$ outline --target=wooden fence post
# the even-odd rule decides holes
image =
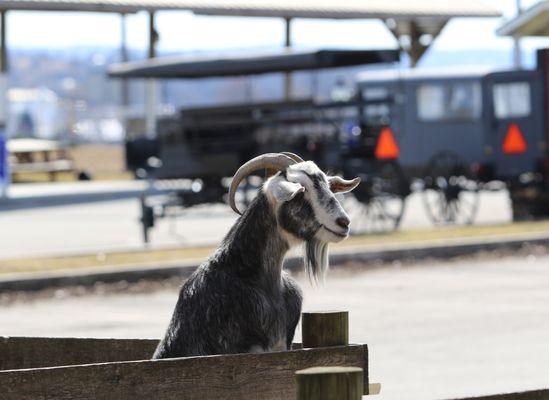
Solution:
[[[363,392],[363,372],[362,368],[354,367],[313,367],[296,372],[297,393],[296,400],[361,400]]]
[[[324,312],[308,312],[302,314],[302,342],[304,348],[331,347],[332,346],[343,346],[349,344],[349,334],[348,311],[326,311]]]

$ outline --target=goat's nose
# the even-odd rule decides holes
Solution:
[[[348,228],[350,223],[350,219],[347,217],[340,217],[336,219],[337,226],[338,225],[343,228]]]

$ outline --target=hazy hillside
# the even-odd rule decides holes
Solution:
[[[119,81],[107,78],[105,71],[108,65],[119,60],[118,50],[106,48],[87,48],[59,50],[14,50],[10,52],[11,61],[9,76],[10,87],[46,87],[54,91],[62,98],[80,99],[86,101],[89,107],[102,107],[119,102]],[[211,79],[194,82],[173,80],[165,82],[161,91],[163,102],[170,103],[175,105],[198,104],[242,98],[263,98],[267,96],[277,97],[281,95],[281,78],[276,73],[253,79],[252,84],[247,80],[239,78],[231,79]],[[425,67],[438,67],[462,65],[488,65],[504,68],[510,64],[510,54],[504,51],[487,49],[463,52],[437,51],[426,55],[420,66]],[[345,76],[361,68],[352,68],[330,73],[321,73],[315,77],[312,73],[298,73],[294,79],[298,94],[308,93],[316,78],[319,92],[326,91],[328,76]],[[141,82],[136,81],[132,84],[131,93],[132,103],[139,104],[143,102],[143,88]],[[139,52],[131,51],[131,59],[139,59],[145,56]],[[533,54],[526,61],[527,65],[533,65]]]
[[[60,137],[69,137],[71,128],[76,123],[90,134],[77,133],[80,137],[105,138],[110,134],[93,134],[94,130],[109,129],[118,124],[122,113],[120,107],[120,80],[107,78],[106,68],[119,60],[119,50],[112,48],[81,47],[61,50],[10,50],[9,84],[11,88],[40,88],[52,90],[58,98],[56,107],[61,108],[64,116],[56,135]],[[260,101],[281,99],[283,95],[283,76],[279,74],[267,74],[250,79],[242,78],[205,79],[192,81],[168,80],[159,82],[159,109],[167,111],[185,107],[231,102]],[[487,49],[463,52],[451,51],[435,51],[427,53],[419,67],[443,67],[465,65],[487,65],[503,69],[508,68],[512,56],[505,51]],[[355,67],[336,70],[315,72],[301,72],[293,74],[294,97],[326,98],[338,80],[352,85],[355,74],[366,67]],[[145,90],[143,80],[134,80],[129,83],[131,104],[127,115],[143,116]],[[143,52],[131,51],[130,58],[135,60],[144,58]],[[525,54],[525,65],[533,66],[534,54]],[[111,137],[121,137],[120,128],[116,128]],[[20,110],[12,119],[20,121],[23,117]],[[377,66],[373,68],[387,68],[387,66]]]

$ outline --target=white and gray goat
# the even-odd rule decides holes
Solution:
[[[289,350],[300,317],[302,300],[301,291],[294,281],[282,271],[283,260],[290,247],[301,243],[305,244],[304,258],[306,269],[313,280],[323,276],[328,265],[327,246],[329,242],[338,242],[348,237],[350,220],[334,194],[351,191],[359,184],[361,179],[345,180],[337,176],[327,176],[311,161],[306,162],[293,153],[272,153],[259,156],[245,163],[234,175],[229,192],[229,202],[234,211],[241,214],[235,203],[235,193],[240,182],[254,171],[265,169],[275,174],[266,181],[256,197],[230,230],[217,250],[183,285],[171,320],[165,336],[156,349],[153,358],[166,358],[203,355]]]

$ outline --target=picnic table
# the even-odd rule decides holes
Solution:
[[[50,181],[55,181],[58,173],[65,172],[75,172],[75,166],[73,161],[68,155],[65,147],[59,142],[54,140],[36,139],[29,138],[27,139],[10,139],[7,143],[7,147],[10,157],[10,169],[14,178],[17,174],[34,173],[45,173],[49,174]]]

